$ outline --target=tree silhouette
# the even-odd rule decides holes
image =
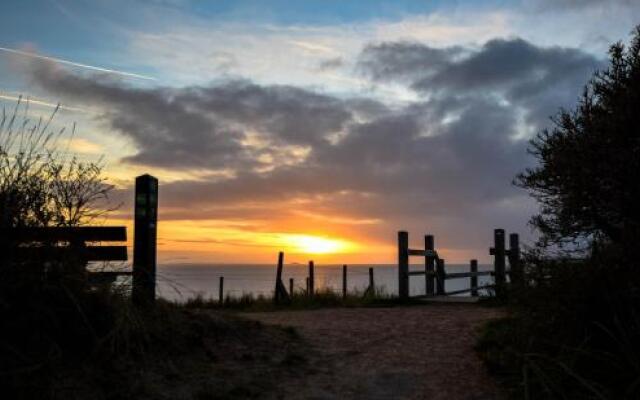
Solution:
[[[539,162],[538,166],[526,170],[517,177],[515,183],[528,190],[541,204],[540,213],[532,218],[531,223],[542,232],[541,245],[558,244],[562,246],[569,242],[584,250],[586,245],[603,244],[621,249],[626,255],[637,254],[637,241],[640,235],[640,25],[634,31],[630,45],[626,48],[622,43],[611,45],[609,52],[609,66],[603,71],[596,72],[591,81],[587,84],[575,110],[562,110],[553,120],[554,128],[540,132],[531,142],[530,152]]]

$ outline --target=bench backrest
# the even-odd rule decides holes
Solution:
[[[10,256],[13,260],[30,259],[36,258],[45,260],[51,258],[56,259],[70,253],[79,256],[85,261],[127,261],[127,246],[102,246],[87,243],[104,242],[119,242],[126,241],[126,227],[34,227],[32,228],[16,228],[0,229],[0,240],[10,247]]]

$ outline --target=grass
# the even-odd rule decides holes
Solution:
[[[305,369],[304,345],[295,330],[267,326],[216,310],[198,310],[160,300],[153,309],[134,308],[123,290],[105,287],[98,290],[86,290],[56,282],[39,288],[32,285],[28,294],[23,291],[5,291],[0,293],[0,317],[4,323],[0,334],[0,382],[3,398],[20,399],[227,399],[277,397],[279,377],[302,373]]]
[[[328,288],[324,288],[316,291],[313,296],[309,296],[305,291],[295,291],[288,301],[283,301],[279,304],[275,304],[272,296],[245,294],[239,297],[226,296],[221,304],[217,299],[204,297],[200,295],[187,299],[183,306],[189,309],[210,309],[249,312],[262,312],[282,310],[302,310],[337,307],[385,307],[399,305],[424,304],[413,299],[401,300],[389,294],[383,288],[378,288],[372,293],[368,291],[352,291],[345,298],[341,293]]]

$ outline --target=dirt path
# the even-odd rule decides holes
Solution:
[[[484,322],[502,315],[501,311],[468,304],[434,304],[423,306],[380,308],[327,309],[311,311],[298,311],[245,314],[250,318],[266,323],[296,327],[303,337],[311,346],[309,361],[310,373],[283,383],[287,399],[465,399],[474,400],[502,398],[496,385],[487,375],[481,361],[473,349],[478,327]]]

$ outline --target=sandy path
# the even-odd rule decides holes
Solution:
[[[473,347],[477,334],[477,329],[483,322],[502,315],[501,311],[468,304],[434,304],[425,306],[378,308],[328,309],[309,311],[299,311],[245,314],[250,318],[266,323],[296,327],[303,337],[311,346],[309,360],[309,372],[297,378],[287,378],[283,384],[286,399],[473,399],[477,400],[502,398],[496,385],[488,376]]]

